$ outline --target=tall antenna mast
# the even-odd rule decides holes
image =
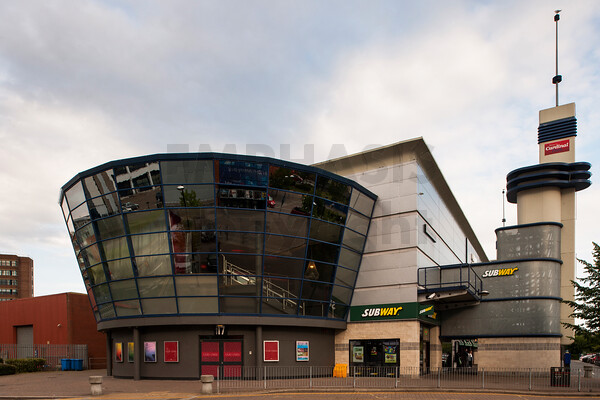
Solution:
[[[555,10],[554,20],[556,24],[556,30],[555,65],[555,75],[552,80],[552,83],[556,85],[556,106],[559,107],[559,102],[558,85],[562,80],[562,76],[558,74],[558,22],[560,19],[560,14],[561,10]]]
[[[503,188],[502,193],[502,208],[503,216],[502,220],[503,226],[504,228],[506,223],[505,212],[505,191]]]

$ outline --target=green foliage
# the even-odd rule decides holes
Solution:
[[[15,367],[17,373],[30,372],[36,372],[42,370],[42,367],[46,364],[46,360],[41,358],[32,358],[28,359],[10,359],[6,360],[6,364],[11,365]]]
[[[595,353],[600,352],[600,335],[595,335],[584,332],[576,334],[573,338],[573,343],[568,346],[568,348],[574,358],[578,355],[584,354]]]
[[[12,365],[0,363],[0,376],[3,375],[11,375],[16,373],[16,367]]]
[[[584,265],[585,276],[578,281],[570,281],[575,289],[575,301],[563,301],[574,309],[570,316],[583,321],[583,325],[563,324],[575,331],[576,335],[583,335],[585,334],[597,337],[600,335],[600,246],[593,242],[593,253],[594,263],[579,259],[577,260]]]

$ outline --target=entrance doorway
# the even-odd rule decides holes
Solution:
[[[237,378],[242,376],[242,368],[243,364],[242,351],[243,348],[241,339],[200,339],[200,365],[201,375],[212,375],[216,378]]]

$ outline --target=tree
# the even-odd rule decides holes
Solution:
[[[600,336],[600,246],[593,242],[593,252],[594,264],[580,259],[577,260],[584,265],[585,276],[578,281],[571,281],[576,291],[574,301],[563,301],[573,309],[571,317],[583,321],[583,325],[576,325],[568,323],[564,323],[565,326],[574,330],[577,335],[590,335],[596,337]]]

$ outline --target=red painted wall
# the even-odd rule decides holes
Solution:
[[[16,328],[22,326],[33,325],[33,344],[88,344],[88,357],[93,358],[104,358],[106,354],[106,340],[104,334],[97,331],[96,322],[86,294],[72,293],[59,294],[0,302],[0,343],[17,343]]]

